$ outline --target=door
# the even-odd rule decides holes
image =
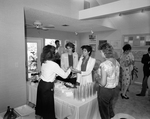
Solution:
[[[30,79],[30,75],[28,75],[32,73],[36,73],[40,72],[41,65],[40,60],[40,56],[42,51],[43,43],[43,39],[41,38],[28,38],[30,37],[26,38],[26,51],[27,49],[26,54],[26,61],[27,65],[26,63],[27,67],[26,65],[27,71],[26,69],[27,73],[27,81],[29,77]]]

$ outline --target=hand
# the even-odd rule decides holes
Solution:
[[[76,69],[72,68],[72,72],[75,73],[80,73],[82,72]]]
[[[94,79],[97,80],[101,79],[101,76],[96,72],[94,72]]]
[[[67,71],[69,69],[73,70],[72,69],[72,65],[71,67],[69,67],[65,70]]]

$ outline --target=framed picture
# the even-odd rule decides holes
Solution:
[[[94,43],[90,43],[92,44],[88,44],[92,47],[92,51],[95,52],[96,50],[96,44]]]
[[[92,41],[96,41],[96,35],[92,34],[90,36],[89,34],[89,39]]]
[[[102,43],[107,43],[107,40],[99,40],[98,49],[99,51],[100,49],[100,45],[104,44]]]
[[[47,45],[51,45],[56,46],[55,43],[56,40],[57,40],[59,39],[50,39],[47,38],[43,41],[45,41],[45,47]],[[61,47],[61,40],[59,40],[59,41]]]

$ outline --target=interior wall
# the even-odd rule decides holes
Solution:
[[[76,49],[77,53],[80,53],[80,48],[79,50],[80,46],[80,40],[78,35],[75,35],[75,33],[60,31],[50,30],[46,31],[38,30],[35,29],[35,30],[28,29],[26,35],[26,37],[30,37],[41,38],[46,39],[44,38],[57,39],[61,40],[62,46],[63,48],[65,44],[65,40],[76,41],[77,41],[77,47]]]
[[[69,0],[65,0],[65,2],[61,0],[44,0],[44,2],[40,0],[32,0],[32,4],[31,5],[31,0],[14,0],[16,1],[8,0],[0,0],[0,16],[1,14],[0,21],[0,55],[1,53],[0,62],[0,112],[1,112],[5,111],[8,105],[12,107],[16,107],[22,105],[26,103],[26,76],[25,49],[24,18],[24,8],[26,7],[49,12],[50,11],[53,13],[60,14],[66,16],[74,16],[71,14],[76,12],[75,8],[71,9],[71,1]],[[66,34],[66,39],[76,39],[74,35],[67,36]],[[65,39],[62,34],[58,36],[61,38],[61,37]],[[55,34],[56,37],[59,34]]]
[[[14,0],[16,1],[8,0],[1,0],[0,3],[0,55],[1,53],[0,62],[0,112],[1,112],[6,110],[8,105],[12,107],[16,107],[22,105],[26,103],[26,84],[25,65],[25,49],[24,30],[24,13],[23,9],[22,0]]]
[[[93,33],[97,36],[96,43],[96,47],[95,58],[98,59],[102,60],[102,57],[101,57],[99,52],[98,49],[99,40],[108,40],[106,41],[113,45],[116,45],[117,43],[117,47],[115,46],[115,50],[118,54],[119,58],[122,52],[123,42],[123,35],[132,34],[141,34],[150,33],[150,11],[146,11],[143,13],[139,12],[139,13],[127,15],[121,16],[122,17],[118,16],[112,18],[106,19],[109,20],[112,25],[113,23],[114,28],[118,29],[116,30],[101,32],[97,32]],[[140,61],[136,61],[135,64],[138,68],[138,72],[139,78],[135,81],[142,84],[143,74],[143,65]],[[80,36],[82,40],[81,41],[81,45],[86,44],[90,44],[91,42],[88,37],[90,35],[86,33],[87,34],[81,34]],[[147,50],[147,48],[139,48],[141,47],[135,48],[134,47],[131,49],[135,50],[133,49],[139,50],[143,49]]]

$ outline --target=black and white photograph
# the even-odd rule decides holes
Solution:
[[[0,56],[1,54],[0,63],[0,119],[150,119],[150,0],[0,0]]]

